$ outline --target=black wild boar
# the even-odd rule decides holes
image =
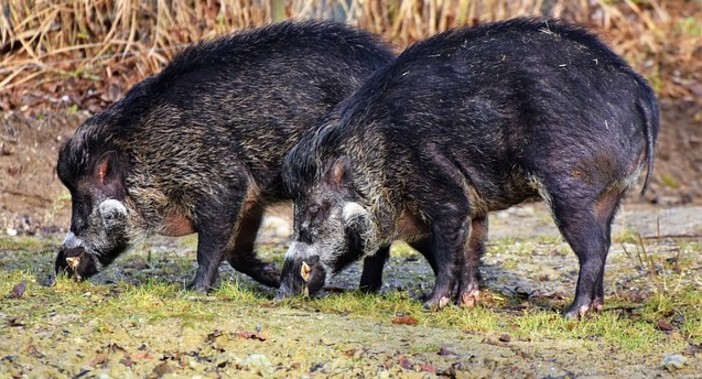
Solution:
[[[647,165],[644,191],[649,180],[658,128],[658,109],[652,89],[625,62],[591,34],[577,26],[548,20],[516,19],[442,33],[411,46],[392,63],[377,71],[354,95],[337,105],[319,128],[306,134],[284,160],[283,179],[294,201],[294,241],[285,259],[280,295],[296,294],[304,285],[312,293],[326,276],[337,272],[348,263],[400,238],[422,246],[437,276],[435,286],[424,306],[440,309],[455,295],[460,304],[471,305],[479,298],[478,267],[485,248],[489,212],[540,199],[548,204],[557,225],[581,262],[575,300],[565,313],[572,318],[603,306],[603,274],[610,241],[611,222],[622,197]]]
[[[284,22],[189,46],[160,72],[136,85],[121,100],[85,122],[62,147],[59,154],[57,172],[64,185],[70,190],[73,205],[70,231],[56,260],[55,269],[81,279],[98,272],[131,246],[140,237],[155,233],[172,236],[198,233],[197,261],[198,267],[192,286],[200,292],[210,289],[221,261],[225,258],[236,269],[269,286],[279,287],[280,273],[274,266],[258,259],[252,249],[264,209],[271,203],[287,199],[280,173],[283,157],[304,131],[316,125],[318,120],[337,103],[357,89],[372,72],[393,58],[390,48],[371,35],[337,23],[308,21],[304,22]]]

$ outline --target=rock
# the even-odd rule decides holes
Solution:
[[[271,376],[274,370],[273,366],[265,355],[261,354],[253,354],[241,360],[240,365],[246,367],[252,371],[262,376],[266,377]]]
[[[669,355],[664,358],[662,363],[665,368],[669,371],[674,371],[682,368],[686,363],[687,359],[681,355],[677,354],[672,354],[674,355]]]

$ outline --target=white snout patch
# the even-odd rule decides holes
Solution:
[[[345,223],[353,219],[360,217],[367,216],[368,214],[367,210],[365,209],[359,204],[355,202],[348,202],[343,206],[342,216]]]
[[[76,237],[73,232],[69,232],[66,236],[62,244],[65,248],[71,249],[76,248],[83,245],[83,240],[80,240],[82,239]]]
[[[122,202],[114,199],[109,199],[100,203],[99,208],[101,214],[106,215],[118,214],[122,214],[127,215],[127,209]]]

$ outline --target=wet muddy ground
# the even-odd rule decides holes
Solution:
[[[553,378],[622,377],[700,377],[702,368],[702,262],[702,207],[685,207],[662,210],[627,205],[618,215],[605,279],[607,303],[604,313],[581,321],[564,321],[558,313],[572,298],[577,272],[577,259],[559,237],[547,211],[540,204],[513,209],[492,215],[490,246],[484,260],[484,300],[476,310],[451,307],[440,312],[424,312],[418,299],[431,288],[434,278],[423,258],[402,244],[396,245],[385,273],[385,284],[381,295],[362,295],[354,292],[360,273],[357,265],[329,281],[324,299],[295,299],[281,303],[273,300],[275,293],[222,266],[218,289],[211,295],[198,295],[182,289],[195,270],[195,238],[155,238],[122,258],[88,283],[73,283],[63,279],[50,288],[42,285],[48,277],[61,236],[55,234],[0,239],[0,377],[84,377],[88,378],[149,377],[477,377]],[[261,233],[259,251],[270,260],[282,261],[289,232],[287,208],[275,209]]]

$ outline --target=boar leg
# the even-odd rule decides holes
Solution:
[[[241,212],[244,200],[240,194],[246,191],[232,191],[229,196],[220,194],[217,199],[206,198],[201,200],[203,204],[228,204],[228,207],[199,206],[196,214],[198,238],[197,257],[198,266],[195,277],[188,287],[202,293],[209,292],[218,274],[218,268],[226,253],[232,249],[235,240],[234,233],[237,228],[238,216]],[[241,187],[246,187],[244,181]]]
[[[365,293],[374,293],[379,291],[382,286],[382,278],[383,268],[389,257],[390,245],[386,246],[383,246],[378,249],[374,255],[366,256],[363,263],[363,269],[359,286],[360,290]]]
[[[198,266],[195,277],[188,287],[189,288],[201,293],[206,293],[210,291],[217,276],[219,266],[223,258],[227,243],[227,238],[222,237],[231,234],[225,227],[218,225],[217,229],[208,223],[202,223],[203,226],[198,233],[198,237],[197,258]]]
[[[584,316],[588,311],[602,309],[604,293],[603,278],[606,260],[611,241],[610,236],[611,222],[621,196],[618,195],[611,199],[607,197],[599,200],[593,200],[588,194],[594,191],[574,191],[549,191],[553,196],[551,206],[557,224],[562,234],[577,256],[580,264],[580,271],[576,288],[575,299],[565,312],[565,318],[578,318]]]
[[[625,193],[625,189],[614,185],[605,190],[596,202],[594,211],[597,221],[605,231],[607,252],[611,244],[611,226],[615,215],[621,200]],[[604,268],[597,280],[595,290],[593,296],[592,308],[596,311],[600,311],[603,307],[604,303]]]
[[[280,288],[280,272],[274,264],[261,261],[256,255],[254,248],[255,241],[262,219],[263,209],[257,207],[247,211],[240,219],[235,238],[234,247],[228,252],[227,257],[228,262],[234,269],[247,275],[260,283],[270,287]]]
[[[453,290],[456,284],[456,275],[463,264],[464,260],[463,256],[468,236],[466,215],[469,214],[468,210],[456,205],[451,205],[438,209],[436,214],[430,215],[434,221],[432,228],[433,241],[430,252],[434,259],[436,270],[436,282],[429,298],[424,304],[425,309],[439,309],[451,302]]]
[[[467,307],[472,307],[476,305],[479,299],[479,288],[480,276],[479,267],[485,251],[485,245],[488,229],[488,220],[487,216],[474,218],[471,222],[471,227],[469,241],[459,279],[458,304]]]
[[[435,275],[437,275],[437,264],[435,258],[431,255],[432,244],[433,242],[431,238],[424,238],[410,243],[409,244],[410,246],[424,256],[432,269]]]
[[[379,248],[377,252],[372,256],[367,256],[364,260],[364,264],[359,289],[365,293],[374,293],[379,291],[382,286],[382,278],[383,268],[389,257],[390,246]],[[418,241],[409,243],[409,245],[423,255],[428,261],[435,275],[437,272],[436,263],[433,257],[430,253],[431,239],[425,238]]]

